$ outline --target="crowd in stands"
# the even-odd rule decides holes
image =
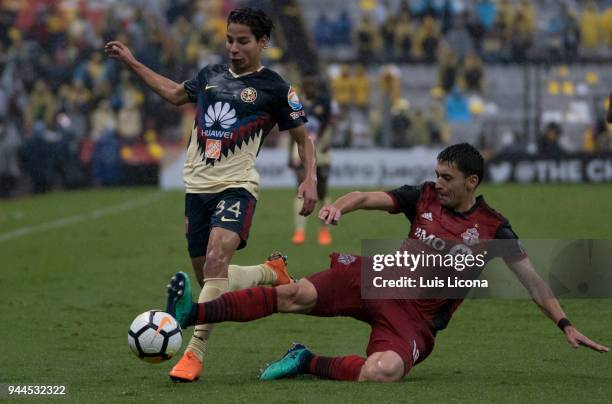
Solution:
[[[127,43],[137,58],[152,69],[178,81],[190,79],[202,65],[219,61],[224,48],[225,36],[225,17],[235,4],[228,0],[173,1],[169,2],[117,1],[6,0],[0,3],[0,193],[6,195],[15,188],[15,179],[25,172],[31,181],[31,188],[38,193],[55,186],[74,187],[90,184],[115,184],[121,181],[118,165],[156,163],[162,156],[165,144],[179,143],[192,126],[193,114],[189,106],[179,110],[165,102],[145,87],[128,72],[102,53],[103,44],[112,38]]]
[[[180,151],[192,125],[194,113],[192,104],[178,109],[161,99],[101,52],[104,43],[112,38],[127,43],[137,58],[152,69],[179,82],[190,78],[204,65],[224,61],[226,16],[236,5],[252,3],[238,0],[174,0],[170,1],[116,0],[0,0],[0,197],[14,193],[18,178],[28,177],[32,191],[41,192],[51,188],[121,183],[119,165],[156,164],[174,147]],[[311,27],[314,39],[321,49],[355,48],[360,62],[331,66],[329,77],[332,97],[338,105],[333,142],[334,147],[406,147],[450,142],[450,123],[466,121],[474,107],[468,98],[482,95],[487,62],[525,60],[540,41],[548,53],[562,61],[612,46],[612,8],[601,2],[585,2],[578,8],[571,2],[564,2],[545,20],[536,19],[539,10],[529,0],[483,0],[472,2],[453,0],[361,0],[349,3],[360,7],[359,19],[348,8],[335,16],[322,13]],[[405,80],[398,67],[406,62],[436,63],[437,83],[431,91],[433,102],[425,106],[415,103],[402,87]],[[603,129],[596,126],[585,137],[585,149],[601,150],[604,143]],[[282,50],[271,48],[267,59],[282,59]]]
[[[438,49],[444,41],[452,48],[459,60],[474,52],[487,62],[510,62],[519,63],[528,60],[578,62],[578,56],[603,60],[610,55],[612,44],[612,3],[590,1],[581,2],[571,1],[491,0],[466,1],[460,0],[361,0],[347,3],[345,8],[333,17],[324,9],[312,24],[316,42],[321,49],[334,49],[352,46],[357,50],[351,57],[371,64],[382,63],[404,63],[408,62],[435,63],[439,54]]]
[[[395,65],[384,65],[378,68],[377,76],[372,78],[363,65],[350,66],[345,64],[331,70],[330,79],[332,96],[338,107],[335,132],[333,143],[335,147],[368,147],[377,146],[398,148],[419,145],[432,145],[450,142],[450,131],[445,106],[442,97],[436,97],[436,101],[430,107],[413,106],[401,89],[401,73]]]

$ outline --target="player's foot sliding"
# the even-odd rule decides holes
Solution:
[[[315,355],[303,345],[294,343],[284,356],[279,360],[267,365],[259,374],[259,380],[273,380],[283,378],[292,377],[301,374],[311,374],[336,380],[350,381],[354,381],[358,380],[362,368],[365,363],[365,359],[355,355],[340,357],[324,357]]]

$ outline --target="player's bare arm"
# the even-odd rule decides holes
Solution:
[[[175,105],[181,105],[189,102],[188,96],[183,84],[175,82],[155,72],[147,67],[136,59],[128,47],[124,44],[118,41],[110,41],[105,45],[104,50],[107,56],[118,60],[138,76],[154,91],[161,97]]]
[[[289,133],[298,146],[298,151],[302,165],[305,170],[305,180],[299,185],[297,197],[303,199],[303,206],[299,214],[305,216],[309,215],[314,209],[318,198],[316,186],[317,181],[316,172],[316,162],[314,145],[308,134],[304,124],[295,128],[289,129]]]
[[[525,258],[515,263],[508,263],[508,266],[514,273],[529,292],[534,301],[540,308],[547,317],[557,324],[563,319],[567,318],[558,301],[554,296],[550,288],[542,278],[536,272],[529,258]],[[608,352],[609,348],[591,340],[580,332],[572,325],[570,324],[563,326],[562,324],[563,331],[568,342],[573,347],[585,346],[599,352]]]
[[[327,224],[337,224],[343,214],[362,209],[367,210],[373,210],[392,211],[395,207],[393,199],[388,193],[380,191],[372,192],[367,192],[355,191],[344,195],[331,204],[323,206],[319,212],[319,219],[323,221]]]

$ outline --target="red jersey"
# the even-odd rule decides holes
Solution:
[[[394,214],[403,213],[409,220],[411,224],[407,239],[415,239],[423,241],[439,251],[448,251],[451,240],[473,244],[479,240],[506,239],[518,239],[517,235],[513,232],[507,219],[488,205],[482,196],[478,196],[474,205],[467,212],[459,212],[446,208],[441,205],[433,182],[426,182],[421,186],[403,186],[388,192],[395,204]],[[450,320],[451,316],[461,303],[463,299],[424,299],[420,300],[411,300],[410,304],[416,306],[434,333],[445,328]],[[517,243],[515,252],[513,251],[511,260],[519,260],[527,256]]]

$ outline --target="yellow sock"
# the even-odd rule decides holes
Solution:
[[[229,285],[229,291],[231,291],[253,287],[259,285],[272,285],[276,281],[277,277],[275,272],[263,264],[252,266],[229,265],[228,271]]]
[[[197,325],[194,330],[194,333],[186,349],[191,351],[202,361],[207,350],[208,340],[213,328],[213,324],[205,324],[203,325]],[[198,299],[198,303],[206,302],[214,299],[218,297],[229,290],[229,282],[228,278],[210,278],[204,280],[204,285],[201,291]]]

